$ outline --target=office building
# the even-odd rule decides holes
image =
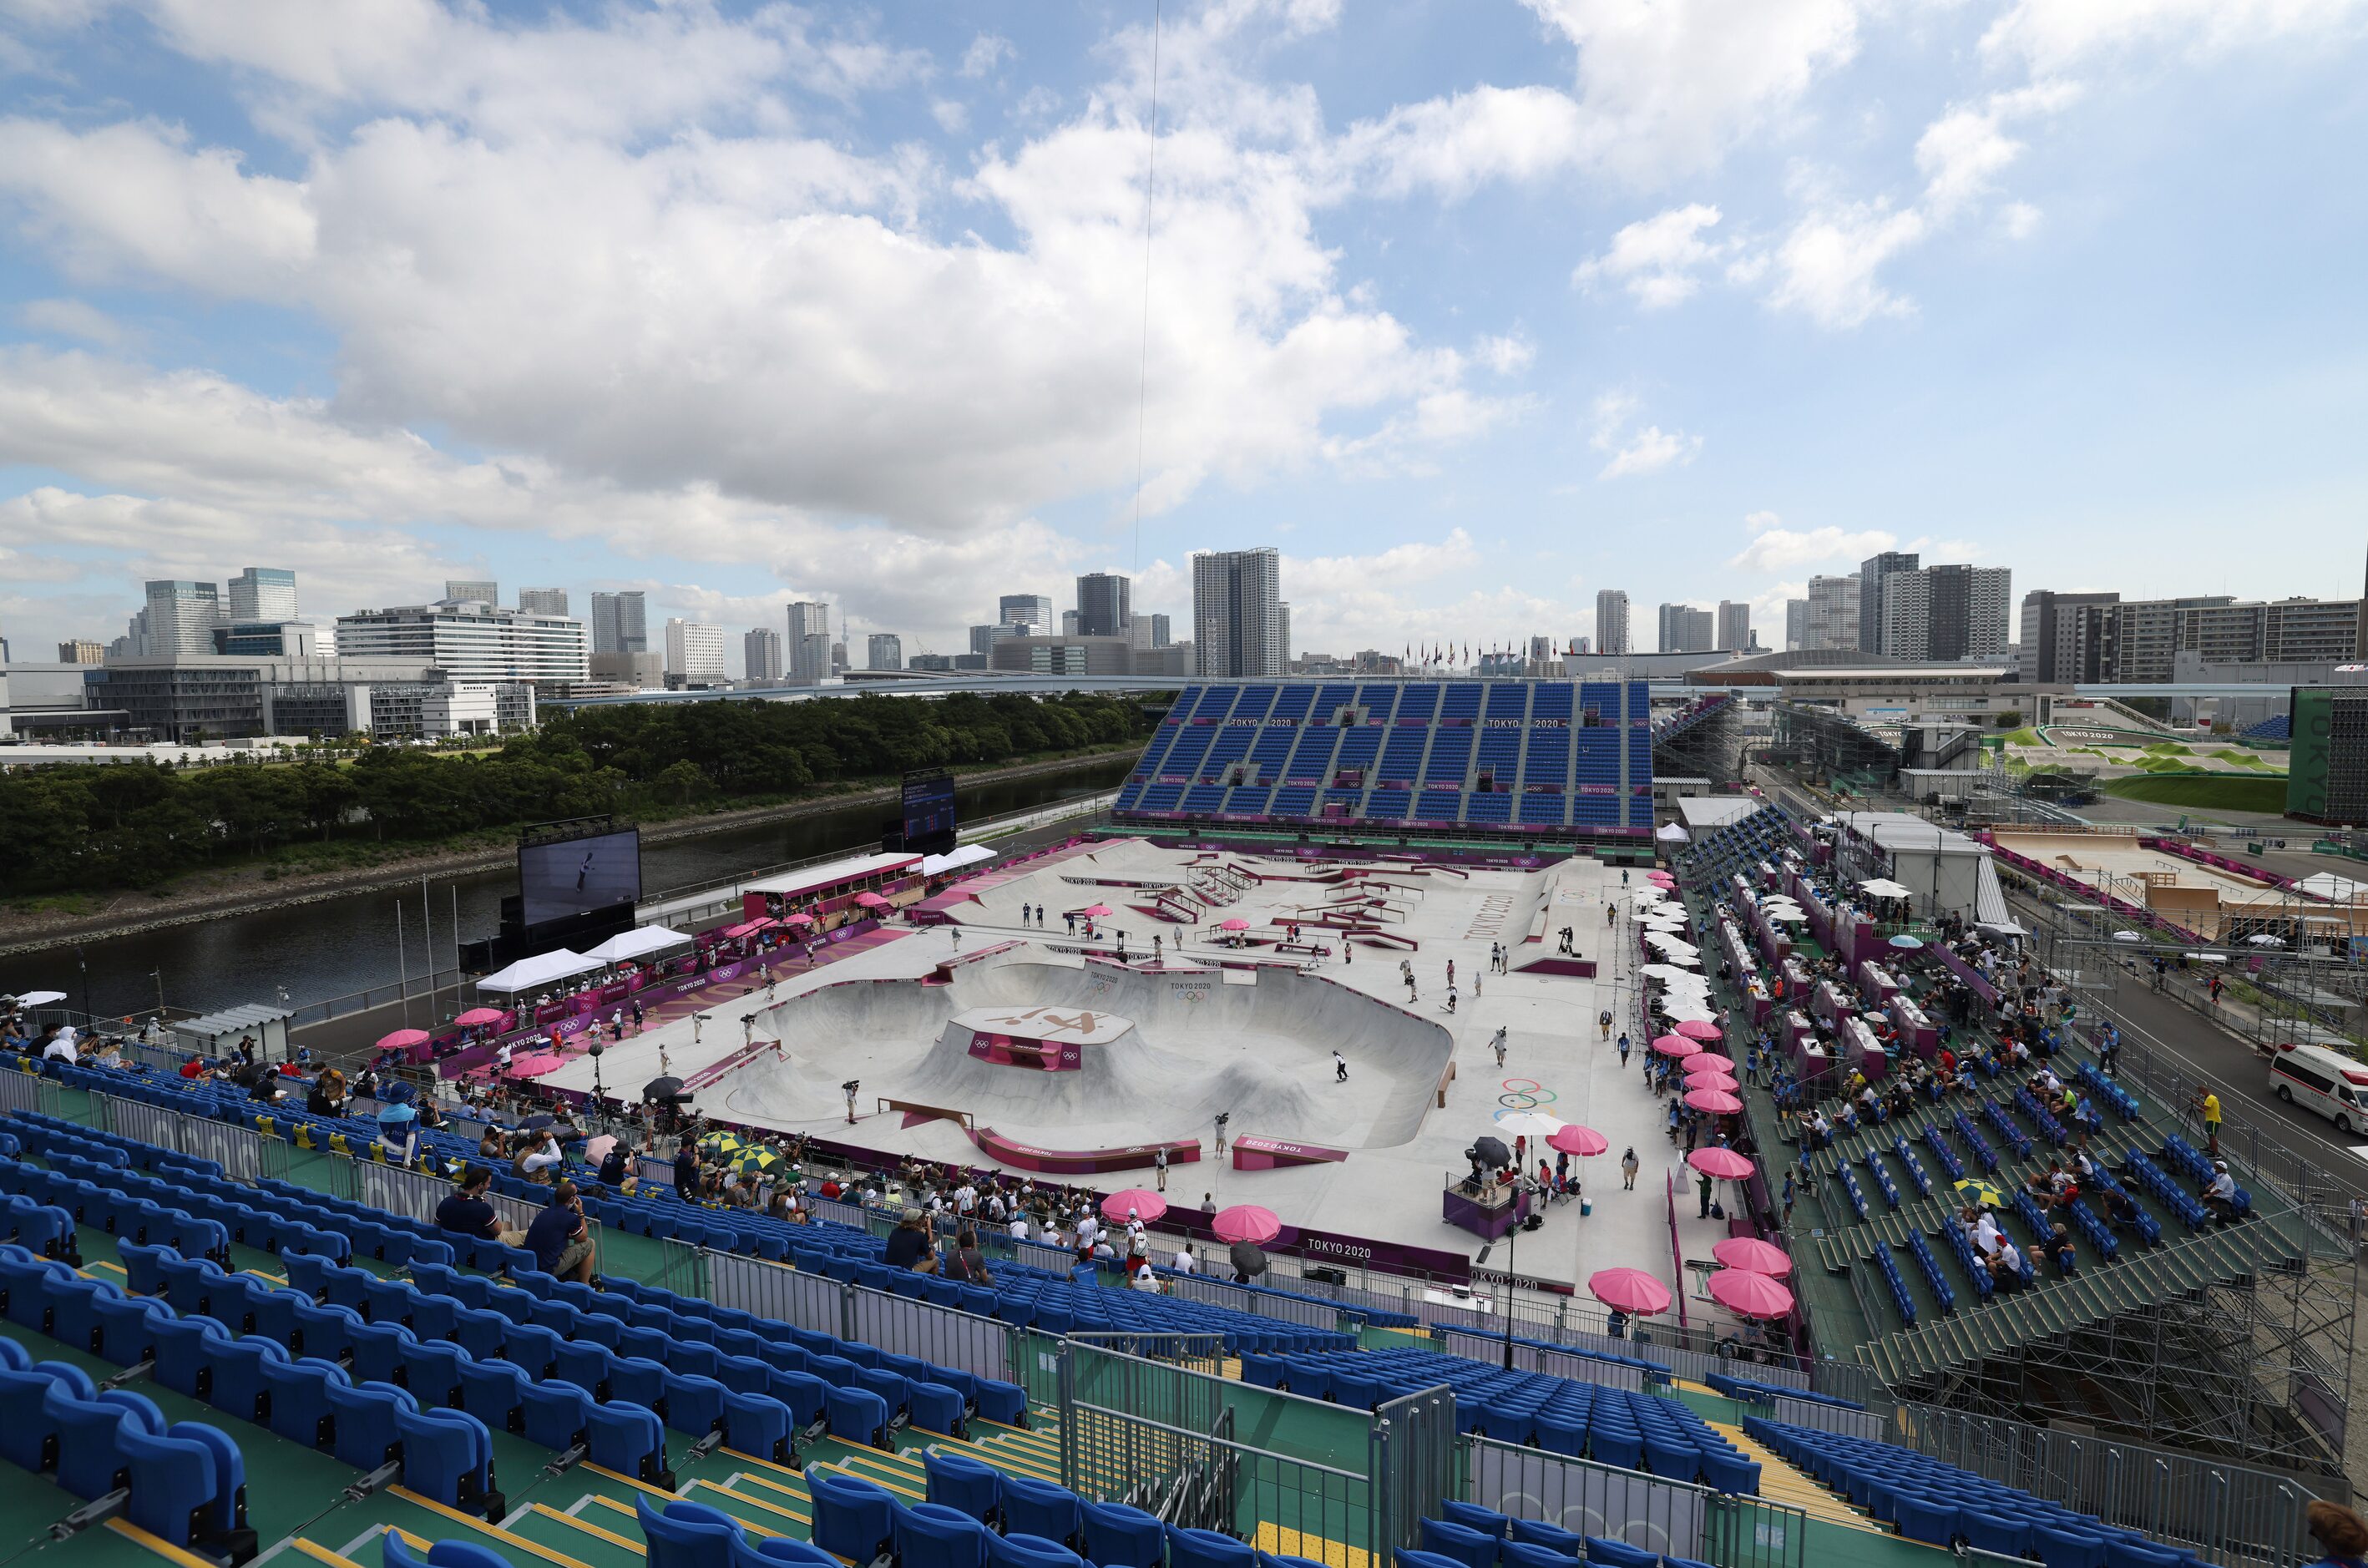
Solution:
[[[132,619],[127,652],[136,656],[165,657],[176,654],[201,655],[212,653],[212,630],[222,619],[219,590],[215,584],[179,580],[158,580],[146,583],[144,608]]]
[[[1097,573],[1080,576],[1075,581],[1078,619],[1077,635],[1087,637],[1125,637],[1131,635],[1131,580],[1125,576]]]
[[[288,569],[248,567],[228,583],[227,619],[243,623],[283,622],[296,619],[300,614],[295,574]]]
[[[830,644],[830,669],[833,676],[843,675],[849,666],[845,640],[834,640]]]
[[[1804,621],[1801,635],[1793,644],[1800,650],[1853,650],[1861,648],[1861,579],[1858,574],[1812,575],[1804,601]]]
[[[904,667],[901,638],[898,634],[875,632],[868,635],[866,668],[871,671],[897,671]]]
[[[724,665],[723,628],[674,617],[666,621],[664,628],[666,673],[671,686],[692,687],[719,684],[727,678]]]
[[[1715,629],[1713,612],[1680,604],[1662,604],[1657,610],[1657,651],[1663,653],[1690,653],[1713,651]]]
[[[819,686],[832,672],[828,604],[815,601],[794,601],[787,606],[787,634],[783,643],[790,684],[800,686]]]
[[[1081,623],[1081,616],[1078,610],[1073,608],[1061,612],[1060,622],[1061,628],[1060,636],[1073,638],[1079,635],[1079,627]]]
[[[589,658],[589,673],[591,681],[636,691],[665,689],[666,683],[664,652],[637,651],[625,653],[595,653]]]
[[[1165,648],[1173,644],[1171,617],[1164,613],[1150,615],[1147,619],[1151,631],[1149,646],[1156,648]]]
[[[1788,598],[1786,602],[1786,627],[1784,646],[1787,651],[1796,651],[1807,647],[1808,601],[1804,598]]]
[[[1017,636],[997,641],[992,651],[988,667],[994,671],[1015,674],[1047,674],[1099,676],[1121,676],[1137,674],[1137,651],[1122,637],[1053,637]]]
[[[1273,621],[1274,629],[1274,644],[1278,659],[1286,666],[1290,661],[1292,643],[1291,630],[1291,607],[1288,602],[1279,601],[1275,607]]]
[[[995,644],[1007,638],[1015,636],[1053,635],[1050,631],[1039,631],[1025,622],[986,626],[974,626],[970,629],[970,653],[985,662]],[[986,663],[983,662],[976,668],[987,668]]]
[[[607,594],[596,592],[591,596],[593,653],[619,654],[649,652],[646,626],[645,597],[640,590]]]
[[[912,672],[944,674],[951,673],[955,667],[954,656],[936,653],[917,653],[907,659],[906,669]]]
[[[744,634],[744,677],[752,682],[775,683],[782,680],[784,673],[781,634],[769,629],[754,627]]]
[[[1629,596],[1622,590],[1604,589],[1596,596],[1596,629],[1594,638],[1594,652],[1607,656],[1631,653]]]
[[[444,585],[444,600],[451,602],[472,602],[494,606],[499,603],[498,583],[492,580],[447,580]]]
[[[525,680],[457,680],[440,664],[406,657],[365,659],[205,655],[131,657],[86,673],[85,699],[92,709],[108,712],[120,732],[183,744],[262,735],[339,736],[360,732],[381,740],[436,739],[461,733],[488,733],[533,726],[537,711],[534,686]]]
[[[1201,552],[1192,557],[1194,585],[1194,624],[1195,674],[1214,677],[1252,677],[1281,674],[1289,639],[1287,613],[1280,597],[1280,557],[1277,549],[1267,547],[1247,551]]]
[[[1882,575],[1883,612],[1882,653],[1911,664],[2002,660],[2009,645],[2010,570],[1958,564],[1889,573]],[[1866,588],[1861,581],[1861,604]]]
[[[2094,682],[2100,678],[2092,670],[2103,653],[2102,619],[2083,613],[2088,608],[2118,604],[2119,594],[2112,592],[2069,594],[2035,589],[2026,593],[2020,608],[2017,644],[2020,651],[2019,676],[2025,682],[2044,684]]]
[[[85,665],[97,665],[104,661],[105,650],[102,644],[89,639],[74,639],[58,644],[58,662],[62,664]]]
[[[498,608],[481,598],[360,612],[339,618],[335,628],[340,656],[357,659],[398,660],[433,665],[453,682],[526,681],[550,685],[582,682],[589,678],[590,641],[584,622],[569,618],[534,616]]]
[[[1885,551],[1865,560],[1860,569],[1860,624],[1856,647],[1862,652],[1886,653],[1895,652],[1883,644],[1886,580],[1894,574],[1918,570],[1920,556],[1915,552]]]
[[[523,587],[518,590],[517,608],[529,614],[566,617],[570,615],[570,597],[566,589],[553,587]]]
[[[1714,649],[1718,651],[1745,652],[1752,647],[1751,608],[1748,603],[1722,601],[1717,608]]]
[[[1053,599],[1048,595],[1004,595],[998,599],[997,624],[1007,627],[1023,626],[1029,629],[1027,634],[1047,636],[1054,634],[1056,620]]]
[[[290,621],[231,622],[217,625],[213,630],[211,652],[222,655],[281,656],[298,658],[327,658],[336,656],[337,649],[334,624],[297,620]]]

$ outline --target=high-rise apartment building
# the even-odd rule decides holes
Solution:
[[[1004,627],[1025,625],[1029,635],[1048,636],[1053,633],[1057,622],[1052,597],[1040,595],[1005,595],[998,599],[997,624]],[[974,647],[973,652],[985,652]]]
[[[1896,652],[1884,644],[1885,583],[1891,575],[1918,570],[1920,556],[1916,552],[1885,551],[1866,559],[1860,567],[1860,624],[1856,646],[1860,651],[1890,654]]]
[[[1802,636],[1793,645],[1805,650],[1861,648],[1861,579],[1858,574],[1812,575],[1803,605],[1804,618]]]
[[[1060,620],[1061,630],[1059,634],[1063,637],[1074,638],[1079,634],[1078,629],[1081,621],[1080,612],[1076,608],[1061,611]]]
[[[2010,570],[1954,564],[1886,574],[1882,576],[1883,613],[1882,653],[1905,661],[1951,662],[2002,659],[2009,646]]]
[[[719,682],[726,678],[723,653],[723,631],[720,626],[674,617],[666,622],[664,631],[667,676],[689,685]]]
[[[904,668],[901,638],[898,634],[875,632],[869,634],[867,642],[867,669],[873,671],[897,671]]]
[[[1805,598],[1787,598],[1786,605],[1785,649],[1791,652],[1804,649],[1807,646],[1808,602]]]
[[[752,628],[744,634],[744,677],[753,682],[779,682],[783,676],[782,641],[780,633],[766,628]]]
[[[1287,614],[1279,594],[1280,551],[1268,547],[1245,551],[1203,552],[1193,555],[1195,674],[1212,677],[1252,677],[1282,674],[1289,635]]]
[[[2083,613],[2087,608],[2118,604],[2120,596],[2115,592],[2067,593],[2034,589],[2025,594],[2020,610],[2017,641],[2020,652],[2019,677],[2024,682],[2049,683],[2093,682],[2101,678],[2094,670],[2105,652],[2104,619]]]
[[[211,654],[213,651],[213,629],[222,619],[218,586],[211,583],[183,580],[156,580],[146,583],[144,608],[135,622],[132,653],[154,657]]]
[[[825,602],[796,601],[787,607],[787,632],[784,648],[790,683],[801,686],[819,686],[832,672],[832,646],[829,632],[829,607]]]
[[[105,647],[94,640],[75,639],[61,642],[58,646],[58,661],[63,664],[87,665],[96,665],[104,662]]]
[[[479,602],[491,606],[498,605],[499,597],[497,582],[491,580],[445,580],[443,599],[453,602]]]
[[[1131,579],[1121,575],[1099,573],[1080,576],[1075,581],[1078,616],[1078,636],[1128,636],[1131,620]]]
[[[1657,610],[1657,650],[1663,653],[1690,653],[1713,651],[1715,630],[1713,612],[1679,604],[1662,604]]]
[[[570,597],[566,589],[553,587],[523,587],[518,590],[517,608],[525,613],[564,617],[570,615]]]
[[[1629,619],[1629,596],[1622,590],[1604,589],[1596,595],[1596,626],[1593,647],[1597,653],[1608,655],[1624,654],[1632,651]]]
[[[1714,648],[1718,651],[1746,652],[1752,646],[1751,607],[1747,603],[1722,600],[1717,608]]]
[[[244,623],[283,622],[296,619],[300,614],[295,574],[289,569],[248,567],[227,584],[228,620]]]
[[[348,659],[396,659],[434,666],[454,682],[525,681],[544,684],[575,684],[588,679],[591,651],[585,623],[570,618],[534,616],[472,599],[360,612],[338,619],[336,632],[338,657]]]
[[[596,592],[591,597],[593,653],[619,654],[648,653],[645,597],[641,590],[607,594]]]
[[[1148,645],[1155,648],[1173,646],[1171,618],[1166,614],[1154,614],[1147,618],[1150,627],[1150,641]]]

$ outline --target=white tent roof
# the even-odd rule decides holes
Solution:
[[[2368,897],[2368,883],[2323,872],[2301,880],[2295,886],[2302,892],[2339,903],[2351,903]]]
[[[643,956],[691,942],[693,937],[660,925],[640,927],[621,933],[588,951],[586,958],[609,962]]]
[[[1859,884],[1863,891],[1872,896],[1882,898],[1905,898],[1913,896],[1912,891],[1893,881],[1879,878],[1864,880]]]
[[[478,989],[515,994],[530,990],[552,982],[598,969],[604,961],[563,949],[520,960],[478,981]]]
[[[996,852],[983,845],[973,844],[958,847],[946,855],[925,857],[920,866],[923,875],[934,876],[945,871],[993,858]]]
[[[1689,842],[1690,836],[1685,827],[1674,822],[1666,824],[1656,831],[1655,836],[1657,841],[1672,843]]]

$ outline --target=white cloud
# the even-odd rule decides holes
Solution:
[[[17,310],[17,320],[31,332],[74,338],[105,347],[119,347],[130,344],[137,335],[110,315],[77,298],[58,298],[29,301]]]
[[[2057,71],[2103,56],[2146,48],[2165,48],[2202,58],[2294,37],[2321,37],[2336,42],[2356,41],[2368,21],[2368,5],[2358,0],[2019,0],[1983,34],[1981,51],[1991,59],[2017,58],[2040,73]]]
[[[2000,212],[2001,224],[2009,238],[2019,241],[2028,239],[2037,232],[2044,221],[2044,215],[2039,209],[2026,202],[2017,201],[2008,204]]]
[[[1581,153],[1581,108],[1569,97],[1550,87],[1484,87],[1393,109],[1384,119],[1353,125],[1341,139],[1339,160],[1349,169],[1370,170],[1370,184],[1383,194],[1402,195],[1422,187],[1455,199],[1487,182],[1532,180],[1573,166]]]
[[[1916,146],[1916,164],[1927,181],[1922,205],[1933,222],[1945,222],[1993,193],[1996,177],[2025,152],[2025,145],[2008,135],[2005,128],[2013,121],[2054,111],[2070,103],[2078,91],[2071,83],[2054,82],[1992,95],[1979,104],[1955,106],[1929,126]]]
[[[1721,222],[1718,208],[1697,202],[1625,225],[1616,233],[1605,253],[1580,265],[1573,274],[1574,284],[1588,288],[1600,281],[1624,287],[1642,307],[1652,310],[1672,306],[1691,296],[1700,288],[1696,271],[1716,260],[1725,248],[1702,239],[1703,233]]]
[[[1877,204],[1848,204],[1816,210],[1798,221],[1779,244],[1772,258],[1777,278],[1768,299],[1778,309],[1800,310],[1822,325],[1834,328],[1855,327],[1878,315],[1910,315],[1914,305],[1883,288],[1876,274],[1888,259],[1922,240],[1930,230],[1923,213],[1913,208],[1895,211]]]
[[[1633,394],[1615,392],[1600,395],[1592,406],[1590,445],[1611,457],[1597,477],[1601,480],[1647,475],[1691,460],[1702,446],[1702,437],[1679,431],[1664,431],[1656,425],[1635,426],[1632,423],[1641,404]]]
[[[951,134],[959,134],[967,129],[969,122],[968,108],[956,99],[932,99],[930,106],[931,116],[941,131]]]
[[[1729,567],[1761,572],[1779,572],[1839,559],[1854,562],[1897,545],[1896,536],[1879,530],[1852,532],[1830,526],[1804,530],[1785,528],[1779,515],[1769,510],[1749,514],[1744,521],[1754,536],[1745,549],[1727,562]],[[1793,585],[1782,585],[1770,595],[1781,618],[1782,597],[1798,596],[1806,590]]]
[[[976,79],[989,76],[1000,65],[1017,58],[1017,50],[1009,40],[996,34],[981,33],[975,36],[965,51],[957,72],[962,77]]]
[[[1527,369],[1535,360],[1536,346],[1523,335],[1485,335],[1474,345],[1474,358],[1497,374],[1507,376],[1516,375]]]

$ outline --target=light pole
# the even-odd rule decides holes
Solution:
[[[85,1028],[95,1033],[96,1029],[95,1016],[92,1011],[86,959],[84,949],[78,945],[75,949],[85,1013]]]

